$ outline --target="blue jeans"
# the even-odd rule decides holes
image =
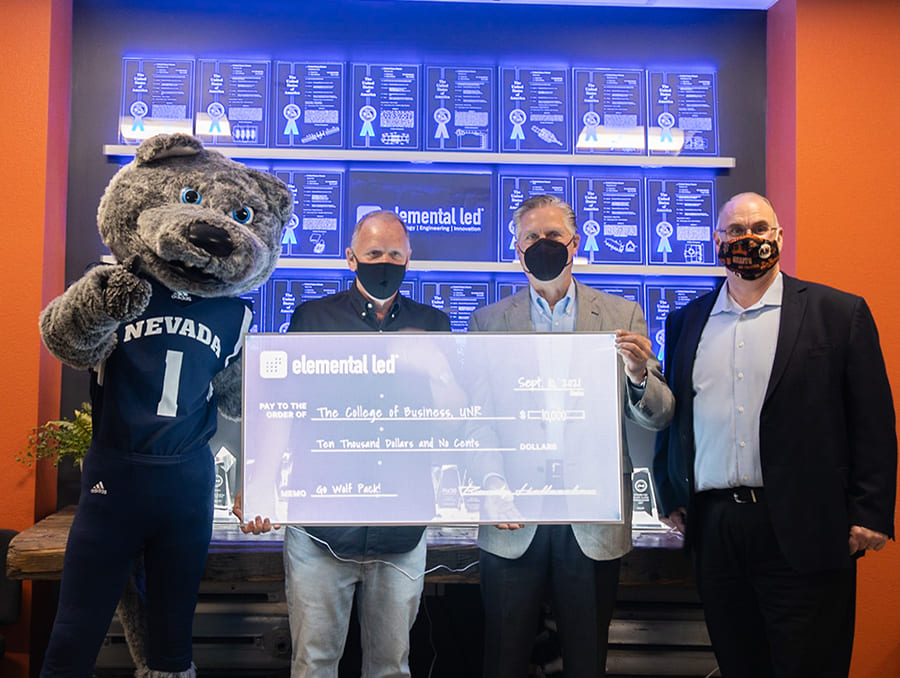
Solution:
[[[343,653],[355,593],[361,632],[362,660],[362,678],[405,678],[409,676],[409,633],[417,613],[423,587],[426,552],[425,534],[411,551],[399,554],[382,554],[375,556],[360,556],[339,560],[315,542],[301,528],[287,527],[284,541],[284,561],[286,580],[286,592],[293,649],[291,678],[337,678],[340,659]]]

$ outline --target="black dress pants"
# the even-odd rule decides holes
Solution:
[[[697,535],[694,560],[698,590],[703,603],[707,626],[723,678],[847,678],[854,634],[856,574],[855,560],[850,568],[806,573],[797,572],[787,563],[776,540],[765,503],[737,503],[726,498],[709,498],[699,492],[695,506]]]
[[[516,559],[506,559],[481,550],[479,562],[481,589],[485,615],[485,639],[483,673],[484,678],[525,678],[528,674],[528,665],[537,630],[541,605],[549,596],[558,630],[566,678],[596,678],[605,674],[609,624],[611,620],[620,570],[620,559],[597,561],[588,558],[581,550],[569,525],[542,525],[537,528],[536,534],[525,554]]]

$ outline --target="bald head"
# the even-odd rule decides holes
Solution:
[[[392,211],[380,210],[366,215],[356,224],[350,246],[345,251],[350,270],[357,271],[356,262],[367,263],[383,262],[404,265],[408,265],[411,250],[408,230],[402,219]]]
[[[377,210],[367,214],[360,219],[355,226],[351,240],[351,246],[355,248],[359,239],[361,232],[374,229],[383,231],[385,230],[397,233],[402,232],[402,236],[408,241],[409,237],[407,226],[397,214],[388,210]]]
[[[719,213],[716,227],[717,231],[722,231],[728,228],[737,214],[752,211],[765,218],[766,222],[772,227],[780,228],[777,216],[770,201],[762,195],[752,192],[744,192],[731,197],[722,207]]]
[[[771,203],[764,197],[756,193],[748,192],[735,195],[724,204],[718,217],[714,240],[719,259],[728,271],[729,291],[746,308],[744,302],[755,303],[769,284],[774,280],[779,271],[779,257],[783,242],[783,234]],[[742,286],[751,292],[743,294],[736,292]]]

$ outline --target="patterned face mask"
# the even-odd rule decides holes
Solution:
[[[721,242],[718,251],[719,260],[726,268],[745,280],[755,280],[777,264],[780,254],[777,241],[769,240],[753,235],[747,235],[736,239]]]

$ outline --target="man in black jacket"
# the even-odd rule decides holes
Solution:
[[[363,675],[408,677],[409,633],[417,613],[423,587],[426,553],[425,526],[286,527],[284,545],[285,582],[293,649],[291,678],[325,678],[337,675],[355,597],[361,627]],[[357,279],[349,290],[301,304],[292,315],[288,332],[450,332],[450,319],[445,313],[402,296],[399,290],[409,264],[411,251],[407,227],[395,213],[379,210],[363,217],[356,226],[346,258]],[[416,376],[423,402],[443,397],[454,385],[446,379],[448,368],[437,351],[420,362],[422,369]],[[422,455],[420,466],[405,468],[406,483],[427,493],[422,499],[429,512],[409,521],[420,524],[433,516],[434,498],[428,457]],[[241,526],[244,532],[260,533],[270,530],[271,519],[258,516]],[[370,470],[381,465],[381,455],[366,454],[358,463]],[[334,380],[336,390],[345,392],[359,382]],[[234,513],[243,520],[241,505],[237,502]],[[272,469],[262,477],[275,477]]]
[[[727,269],[726,280],[718,289],[671,314],[666,323],[665,374],[676,399],[676,413],[670,428],[658,434],[654,470],[661,510],[667,524],[683,532],[694,559],[697,583],[719,667],[725,677],[804,676],[818,678],[848,676],[853,637],[857,558],[867,550],[880,550],[893,535],[897,446],[892,398],[874,320],[863,298],[782,274],[777,263],[783,233],[769,200],[752,192],[729,199],[719,214],[715,237],[720,259]]]

